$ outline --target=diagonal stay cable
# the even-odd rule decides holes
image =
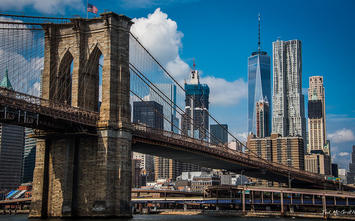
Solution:
[[[153,83],[143,74],[132,64],[130,62],[131,67],[130,68],[139,78],[161,98],[172,108],[174,109],[173,104],[172,106],[173,101],[169,98]],[[198,129],[202,129],[206,132],[211,136],[222,143],[223,143],[221,140],[211,133],[205,128],[198,125],[197,124]],[[181,116],[184,115],[188,117],[194,122],[191,116],[187,115],[185,111],[181,109],[178,105],[175,104],[174,106],[178,108],[182,113],[181,113],[178,111],[177,111]],[[155,90],[157,90],[165,97],[163,97]],[[153,85],[154,88],[153,88],[149,85]],[[195,126],[196,126],[193,122],[192,124]],[[145,82],[148,81],[149,83]],[[168,101],[164,100],[167,99]],[[144,80],[145,79],[147,80]]]
[[[130,34],[133,38],[145,51],[158,65],[182,90],[186,93],[185,89],[175,80],[172,76],[159,62],[143,45],[138,39],[139,38],[135,37],[130,31]],[[262,160],[267,162],[270,163],[269,161],[263,158],[253,151],[252,151],[243,143],[237,138],[229,131],[224,127],[221,124],[221,123],[214,118],[206,108],[206,112],[211,119],[213,120],[221,127],[232,137],[240,144],[244,147],[251,153]]]

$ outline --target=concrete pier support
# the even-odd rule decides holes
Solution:
[[[246,207],[245,203],[246,203],[245,193],[245,189],[243,189],[242,192],[242,210],[243,214],[246,214]]]
[[[38,139],[32,196],[32,203],[29,218],[64,217],[130,217],[132,212],[130,207],[131,195],[131,127],[129,55],[129,32],[132,22],[128,17],[109,12],[101,14],[99,18],[91,19],[73,18],[69,24],[47,24],[43,25],[45,32],[45,48],[44,67],[42,81],[42,97],[60,103],[69,104],[73,106],[99,112],[100,118],[97,124],[96,133],[85,134],[86,129],[70,128],[65,133],[41,131],[41,139]],[[102,84],[102,102],[99,106],[99,59],[103,55]]]

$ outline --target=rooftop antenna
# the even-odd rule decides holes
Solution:
[[[261,17],[259,12],[258,17],[258,51],[259,53],[261,49],[260,34],[260,23]]]
[[[196,64],[195,63],[195,58],[193,58],[193,71],[195,71]]]

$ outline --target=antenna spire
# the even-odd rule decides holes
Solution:
[[[195,58],[193,58],[193,70],[195,71],[196,64],[195,63]]]
[[[261,49],[260,34],[260,23],[261,17],[259,12],[258,17],[258,49],[259,53]]]

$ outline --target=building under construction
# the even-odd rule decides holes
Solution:
[[[189,82],[184,85],[186,95],[185,100],[185,113],[182,120],[182,133],[189,136],[194,138],[208,141],[209,115],[208,116],[209,102],[209,88],[207,84],[201,84],[199,78],[199,74],[197,70],[195,70],[195,63],[194,67],[191,73]],[[182,163],[182,172],[194,171],[198,171],[201,169],[197,166],[192,164]]]

